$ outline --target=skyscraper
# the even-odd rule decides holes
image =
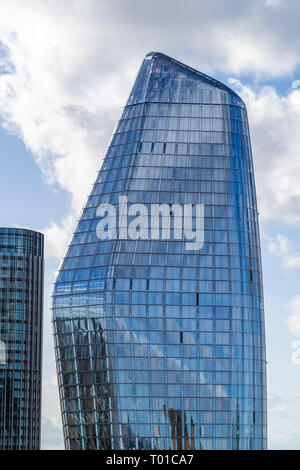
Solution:
[[[0,228],[0,378],[0,450],[38,450],[40,445],[41,393],[42,340],[43,286],[43,249],[44,239],[43,234],[31,230],[20,228]]]
[[[253,167],[246,108],[241,98],[225,85],[161,53],[150,53],[145,57],[129,98],[112,138],[99,173],[62,264],[54,287],[53,312],[55,342],[65,440],[67,449],[266,449],[266,387],[264,321],[260,247]]]

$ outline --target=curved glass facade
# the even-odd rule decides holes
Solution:
[[[264,320],[260,249],[254,177],[246,108],[242,100],[223,84],[160,53],[150,53],[145,57],[132,91],[108,148],[104,161],[59,271],[54,288],[53,313],[55,342],[65,440],[67,449],[266,449],[266,393]],[[174,227],[163,234],[165,212],[154,229],[149,215],[154,204],[168,206],[175,220],[177,216],[170,205],[190,210],[190,219],[194,225],[198,220],[205,233],[197,247],[187,249],[186,239],[180,238]],[[120,225],[116,231],[114,213],[107,209],[106,236],[100,230],[104,212],[98,209],[104,204],[115,207]],[[129,210],[126,224],[119,197],[129,205],[138,204]],[[199,221],[192,211],[201,208]]]
[[[0,228],[0,450],[37,450],[40,446],[40,418],[41,396],[42,339],[43,283],[43,234],[26,229],[12,228]]]

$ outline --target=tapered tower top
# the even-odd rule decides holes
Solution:
[[[215,79],[160,52],[149,52],[144,59],[132,90],[127,105],[143,102],[171,102],[175,103],[182,102],[190,103],[225,104],[232,104],[246,109],[244,102],[234,91],[224,84]]]

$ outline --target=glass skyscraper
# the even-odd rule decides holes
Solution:
[[[40,446],[40,428],[42,345],[43,279],[43,250],[44,238],[42,234],[31,230],[18,228],[0,228],[0,450],[37,450]]]
[[[111,140],[103,163],[57,276],[53,298],[53,324],[66,449],[266,449],[266,374],[263,299],[259,231],[252,157],[246,108],[241,98],[225,85],[163,54],[154,52],[145,57],[129,98]],[[201,230],[199,243],[188,248],[187,239],[196,233],[197,222]],[[187,212],[185,239],[182,235],[182,208]],[[159,206],[159,212],[152,218],[153,207]]]

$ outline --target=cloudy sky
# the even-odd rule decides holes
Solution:
[[[24,226],[43,231],[46,235],[45,335],[44,348],[43,449],[63,448],[49,309],[49,298],[53,277],[79,212],[84,204],[105,152],[111,133],[124,105],[144,55],[153,50],[163,52],[228,84],[241,95],[247,104],[251,131],[260,215],[263,257],[267,336],[269,411],[269,447],[273,449],[300,449],[300,143],[300,67],[299,0],[188,0],[181,2],[173,0],[0,0],[0,176],[0,226]]]

